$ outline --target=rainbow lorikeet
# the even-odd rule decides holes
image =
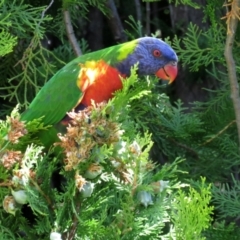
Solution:
[[[93,99],[96,104],[110,99],[115,91],[122,88],[122,82],[120,76],[125,78],[129,76],[131,67],[138,62],[138,75],[152,75],[154,74],[160,78],[173,82],[177,74],[177,63],[178,59],[176,54],[170,46],[161,40],[151,37],[144,37],[135,40],[90,53],[80,56],[73,60],[57,72],[43,87],[38,93],[28,108],[21,116],[21,121],[30,121],[42,117],[44,125],[55,125],[62,121],[68,112],[74,109],[81,109],[90,105]]]

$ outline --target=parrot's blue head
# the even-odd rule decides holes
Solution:
[[[178,59],[176,54],[172,48],[168,44],[163,41],[156,38],[150,37],[145,37],[135,40],[137,43],[132,53],[128,55],[126,59],[117,64],[118,70],[123,74],[130,75],[130,69],[134,64],[138,63],[138,75],[155,75],[165,80],[169,80],[169,83],[173,82],[177,75],[177,65]]]

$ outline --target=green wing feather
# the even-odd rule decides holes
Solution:
[[[77,80],[80,69],[79,63],[74,62],[70,62],[72,63],[67,65],[55,74],[50,81],[45,84],[45,85],[37,95],[30,105],[28,109],[21,115],[21,120],[26,121],[30,121],[37,118],[44,116],[43,123],[46,125],[50,125],[60,122],[65,115],[67,111],[69,111],[76,106],[77,103],[83,94],[80,90],[77,85]]]

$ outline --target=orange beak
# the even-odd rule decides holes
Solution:
[[[171,62],[173,63],[170,63],[166,65],[162,68],[161,68],[156,72],[156,76],[164,80],[168,80],[170,85],[173,81],[174,81],[177,75],[178,71],[177,64],[176,62]]]

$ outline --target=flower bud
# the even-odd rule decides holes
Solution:
[[[4,200],[3,201],[3,207],[6,212],[11,214],[15,215],[15,213],[17,210],[17,204],[14,198],[12,197],[14,196],[7,196],[9,195],[5,196]]]
[[[50,235],[50,240],[62,240],[61,234],[57,232],[51,232]]]
[[[137,196],[138,199],[140,203],[146,207],[149,205],[153,205],[152,197],[150,193],[145,191],[140,191]]]
[[[90,182],[86,182],[83,187],[81,191],[83,197],[86,198],[90,197],[92,193],[94,188],[94,184]]]
[[[169,181],[165,181],[161,180],[156,182],[151,183],[151,184],[153,188],[155,194],[156,192],[156,194],[163,191],[165,189],[166,189],[169,184]]]
[[[11,192],[16,202],[23,205],[24,203],[25,205],[28,201],[28,198],[25,190],[21,190],[15,191],[11,190]]]
[[[138,156],[141,154],[141,148],[137,142],[135,140],[129,147],[131,152],[135,155]]]
[[[93,179],[95,178],[102,173],[102,166],[93,163],[93,164],[90,165],[88,169],[85,173],[84,177],[89,179]]]

